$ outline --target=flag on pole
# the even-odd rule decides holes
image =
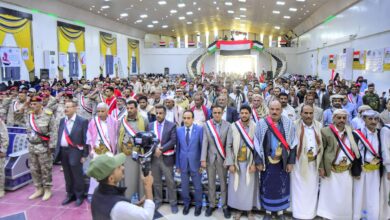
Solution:
[[[331,80],[333,80],[335,75],[335,69],[332,69],[331,76]]]

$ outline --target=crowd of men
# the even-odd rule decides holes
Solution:
[[[7,127],[27,127],[29,162],[35,191],[28,199],[41,198],[45,201],[51,198],[53,160],[61,163],[65,179],[67,196],[62,204],[66,205],[74,201],[78,207],[83,203],[86,192],[92,203],[92,214],[94,219],[128,219],[130,215],[138,219],[152,219],[154,211],[159,209],[163,201],[163,183],[167,185],[167,197],[172,213],[178,213],[178,199],[174,173],[180,173],[181,195],[184,205],[183,214],[188,215],[191,204],[195,204],[194,216],[199,216],[202,211],[202,172],[206,170],[208,179],[207,190],[208,206],[205,211],[205,216],[211,216],[220,204],[225,218],[231,218],[231,210],[235,210],[234,219],[239,219],[244,213],[250,219],[254,219],[254,210],[265,210],[265,220],[273,218],[285,219],[285,212],[288,208],[296,219],[312,219],[318,216],[328,219],[390,219],[389,195],[390,189],[390,99],[376,93],[374,84],[359,76],[355,82],[346,82],[337,76],[327,82],[312,76],[293,75],[269,80],[259,79],[250,74],[242,78],[208,75],[187,80],[184,76],[138,75],[127,79],[100,77],[92,80],[50,81],[37,79],[33,82],[13,82],[0,95],[0,197],[4,197],[4,166],[8,143]],[[144,178],[139,164],[132,159],[132,154],[140,150],[135,146],[133,137],[140,131],[152,131],[160,141],[153,155],[150,175]],[[135,194],[146,197],[143,209],[132,209],[126,202]],[[91,177],[89,187],[85,188],[84,179],[86,174]],[[220,200],[215,195],[219,181]],[[86,173],[82,167],[90,163]]]

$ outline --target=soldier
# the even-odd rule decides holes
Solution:
[[[88,85],[83,85],[82,90],[82,92],[78,94],[77,95],[76,97],[78,98],[79,106],[77,114],[89,120],[92,118],[93,106],[93,102],[88,96],[90,93],[91,87]]]
[[[30,100],[30,105],[31,111],[29,112],[24,110],[27,123],[28,137],[29,163],[33,181],[36,188],[36,190],[28,199],[35,199],[43,195],[42,201],[47,201],[52,195],[51,189],[52,185],[52,151],[56,146],[56,127],[55,119],[53,115],[53,112],[48,109],[44,109],[42,105],[42,97],[36,96]]]
[[[5,193],[4,190],[5,176],[4,172],[6,155],[7,150],[9,142],[9,138],[7,128],[3,120],[1,118],[0,121],[0,198],[2,198],[3,197]]]
[[[21,127],[25,126],[24,113],[20,111],[24,104],[27,100],[27,88],[21,88],[19,92],[18,97],[11,102],[8,108],[7,121],[7,125],[12,126],[16,126]]]

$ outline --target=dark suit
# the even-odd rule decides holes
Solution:
[[[61,119],[60,122],[58,132],[58,138],[55,153],[55,161],[61,161],[62,166],[66,184],[66,189],[68,196],[76,196],[77,198],[81,198],[84,192],[83,166],[81,162],[81,157],[87,157],[89,153],[88,145],[86,145],[86,137],[88,126],[88,120],[79,116],[76,116],[72,129],[70,132],[69,136],[72,142],[76,146],[71,146],[65,147],[61,146],[62,137],[64,133],[65,123],[65,118]],[[77,148],[78,145],[82,149]]]
[[[232,107],[230,107],[228,106],[226,110],[226,119],[224,119],[230,123],[232,123],[238,120],[239,119],[239,115],[236,109]]]
[[[153,187],[154,195],[154,199],[156,203],[161,203],[163,198],[162,193],[162,173],[165,177],[165,179],[168,189],[168,198],[171,205],[177,205],[177,199],[175,183],[173,177],[173,166],[175,162],[175,155],[168,156],[162,155],[159,157],[152,157],[152,173],[154,180]],[[164,120],[160,143],[162,148],[162,153],[166,152],[175,148],[176,140],[176,126],[174,123]],[[154,123],[149,123],[148,130],[150,131],[154,131]]]
[[[327,93],[323,95],[322,98],[321,108],[324,110],[328,109],[330,106],[330,97],[329,93]]]
[[[200,160],[202,147],[203,137],[203,127],[193,124],[188,145],[186,142],[186,127],[184,126],[177,129],[177,136],[178,134],[176,149],[177,153],[176,160],[176,167],[181,170],[181,176],[182,198],[185,206],[189,206],[191,201],[189,189],[190,185],[189,179],[190,175],[195,189],[194,199],[197,207],[201,207],[202,203],[202,191],[201,174],[199,173],[200,165]]]

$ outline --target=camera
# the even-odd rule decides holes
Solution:
[[[132,153],[132,159],[140,164],[142,168],[143,174],[145,176],[149,175],[148,174],[151,169],[151,164],[152,156],[155,150],[159,143],[159,140],[153,132],[139,132],[133,137],[134,143],[134,145]]]

